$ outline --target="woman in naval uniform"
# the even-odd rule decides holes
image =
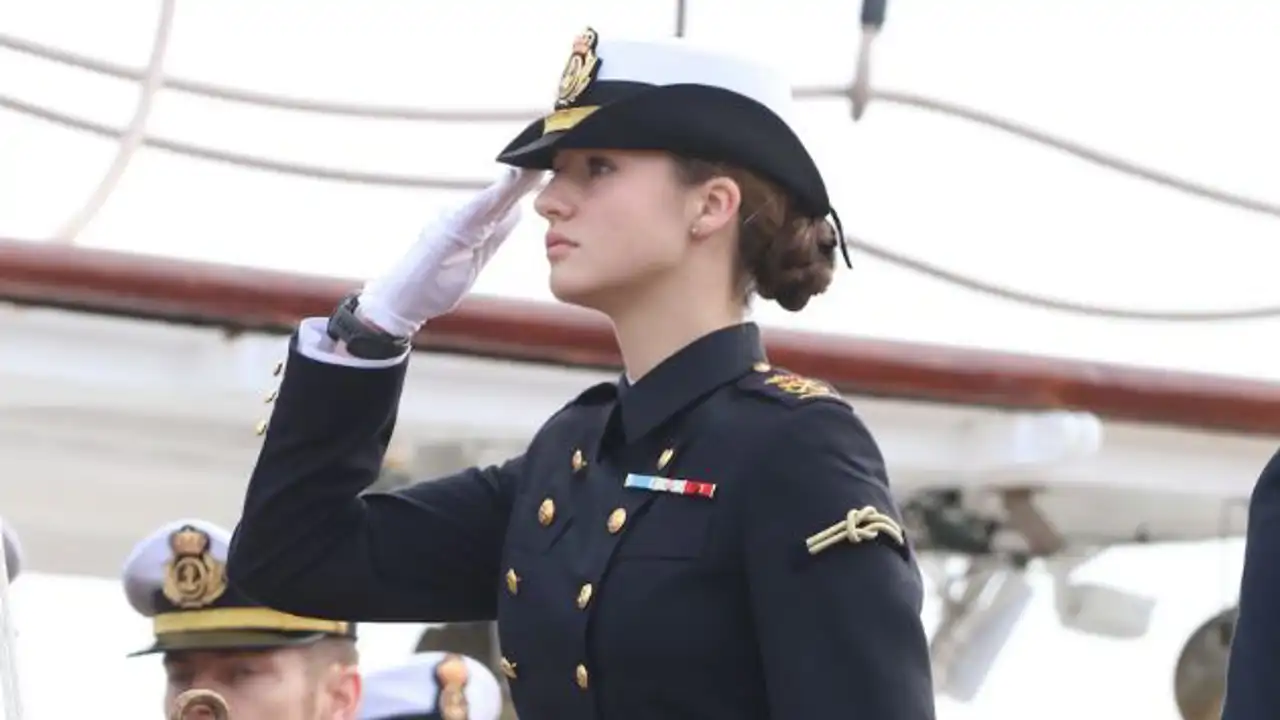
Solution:
[[[769,366],[757,326],[743,320],[753,295],[797,312],[831,283],[840,239],[822,175],[790,124],[791,86],[770,67],[678,42],[612,41],[589,29],[575,40],[553,110],[524,129],[497,157],[511,168],[490,187],[428,227],[400,262],[324,318],[304,320],[296,333],[232,548],[229,574],[246,593],[285,612],[366,621],[498,621],[504,673],[521,720],[700,720],[933,719],[934,711],[927,640],[919,618],[923,584],[898,520],[880,451],[850,406],[824,383]],[[551,291],[562,301],[599,311],[611,319],[625,364],[624,377],[586,390],[547,420],[524,454],[497,467],[475,468],[391,493],[360,494],[376,479],[396,417],[412,336],[426,320],[451,311],[516,223],[518,200],[539,185],[544,169],[553,173],[533,205],[546,222]]]

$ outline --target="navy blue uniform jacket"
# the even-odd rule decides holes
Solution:
[[[1222,720],[1274,720],[1280,716],[1280,453],[1276,454],[1263,471],[1256,485],[1250,502],[1244,570],[1239,601],[1239,613],[1230,653],[1226,696]]]
[[[406,368],[371,370],[324,364],[291,352],[231,550],[228,569],[233,582],[265,605],[296,614],[364,621],[498,620],[503,663],[520,720],[933,720],[934,707],[927,639],[921,623],[922,580],[908,547],[893,538],[897,516],[878,446],[849,406],[825,385],[766,366],[757,326],[746,323],[704,336],[636,382],[593,386],[547,421],[523,455],[496,467],[475,468],[390,493],[361,494],[377,477],[394,424]],[[836,538],[826,548],[811,554],[805,540],[831,527]],[[865,508],[856,543],[847,536],[848,513]],[[696,483],[654,483],[655,476]]]

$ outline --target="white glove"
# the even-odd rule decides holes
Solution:
[[[507,168],[500,178],[459,207],[446,212],[422,230],[417,241],[389,272],[365,285],[359,299],[359,315],[385,331],[400,337],[412,336],[428,320],[452,311],[474,284],[480,272],[517,225],[521,214],[519,200],[542,182],[543,171]]]

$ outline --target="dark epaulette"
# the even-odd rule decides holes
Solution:
[[[616,383],[605,382],[589,387],[559,409],[552,417],[553,419],[572,409],[599,406],[615,401],[618,395],[618,387]]]
[[[749,373],[740,379],[736,386],[750,393],[768,398],[790,407],[794,407],[817,401],[832,401],[847,405],[847,401],[829,383],[793,373],[783,368],[779,368],[760,363]]]
[[[618,387],[616,382],[603,382],[586,389],[567,405],[572,406],[587,406],[604,404],[615,400],[618,395]]]
[[[618,395],[618,387],[616,383],[605,382],[589,387],[559,409],[544,423],[544,429],[571,410],[576,409],[602,406],[614,401]]]

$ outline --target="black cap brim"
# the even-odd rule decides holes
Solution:
[[[819,170],[798,136],[783,119],[755,100],[722,88],[701,85],[683,84],[652,87],[599,107],[567,130],[544,134],[542,119],[529,125],[498,155],[497,162],[528,169],[550,169],[556,152],[562,149],[601,149],[667,151],[677,155],[737,165],[766,177],[789,191],[811,216],[824,216],[831,211],[830,200]]]
[[[327,637],[338,637],[325,633],[293,632],[287,633],[255,630],[235,630],[231,631],[209,631],[170,633],[158,638],[153,645],[143,650],[131,653],[127,657],[135,657],[165,652],[222,650],[243,651],[264,650],[309,645]]]
[[[557,146],[566,134],[565,130],[546,134],[542,134],[543,120],[538,120],[525,129],[497,158],[498,162],[520,168],[538,170],[547,170],[551,168]]]

